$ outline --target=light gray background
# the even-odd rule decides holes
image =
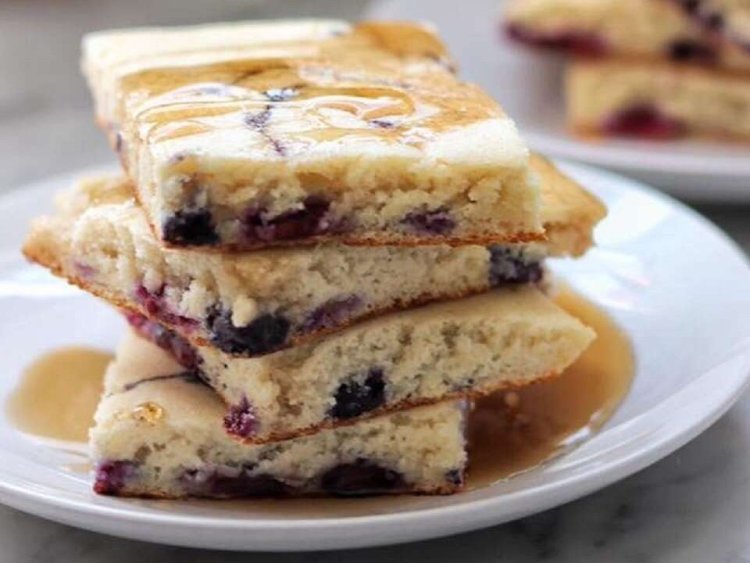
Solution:
[[[214,562],[253,561],[274,563],[347,561],[355,563],[461,561],[669,562],[750,562],[750,397],[746,394],[734,409],[698,439],[656,465],[597,494],[565,506],[514,523],[453,538],[389,548],[343,552],[286,555],[234,554],[173,548],[111,538],[52,523],[0,506],[0,563],[59,562],[63,563],[181,561]],[[82,33],[93,29],[145,24],[175,24],[260,17],[326,15],[355,19],[368,2],[362,0],[0,0],[0,190],[8,190],[47,176],[113,160],[100,132],[93,125],[89,99],[78,71],[79,40]],[[718,224],[750,253],[750,207],[701,205],[695,207]],[[471,0],[463,0],[456,9],[470,9]]]

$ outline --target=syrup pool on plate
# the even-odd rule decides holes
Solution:
[[[494,394],[478,401],[469,421],[469,470],[468,487],[473,488],[481,487],[534,467],[567,450],[597,431],[612,415],[629,390],[634,373],[634,359],[628,338],[608,316],[591,303],[563,286],[554,300],[563,308],[596,331],[597,338],[578,360],[560,376],[516,391]]]
[[[515,391],[496,393],[478,401],[469,417],[468,432],[469,463],[467,485],[468,490],[480,488],[538,466],[574,446],[595,432],[609,419],[629,390],[634,372],[634,360],[629,340],[610,319],[592,303],[563,287],[555,298],[558,305],[596,330],[597,338],[587,351],[561,376]],[[6,406],[7,416],[22,432],[61,440],[85,442],[102,388],[103,376],[112,354],[86,348],[72,347],[53,351],[42,356],[27,368]],[[396,502],[408,502],[404,497],[362,499],[316,499],[208,501],[194,501],[224,509],[271,513],[275,512],[341,516],[385,512]],[[85,463],[67,467],[71,472],[88,472],[89,466]],[[160,505],[166,508],[186,501],[160,501]]]
[[[6,414],[15,427],[23,432],[46,438],[75,442],[85,442],[93,422],[93,415],[103,389],[103,377],[106,367],[112,359],[112,354],[86,347],[66,347],[49,352],[41,356],[27,367],[6,405]]]

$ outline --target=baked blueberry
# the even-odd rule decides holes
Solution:
[[[352,418],[373,410],[383,405],[385,401],[385,385],[382,368],[371,368],[364,379],[355,376],[340,385],[335,394],[335,403],[330,412],[332,418],[343,419]]]
[[[232,498],[251,497],[276,497],[288,495],[290,489],[282,482],[270,476],[262,474],[258,475],[251,475],[250,468],[241,467],[238,471],[217,469],[211,470],[199,469],[190,469],[185,471],[180,480],[190,495],[202,497]]]
[[[96,469],[95,474],[94,489],[98,494],[109,495],[117,495],[125,485],[126,481],[136,473],[136,465],[130,461],[116,460],[118,461],[106,461],[99,464]]]
[[[303,324],[301,331],[315,331],[333,328],[342,325],[346,320],[354,315],[363,304],[362,299],[354,294],[346,297],[330,300],[313,310]]]
[[[671,139],[681,136],[684,132],[684,125],[679,121],[666,115],[653,106],[647,105],[636,105],[618,112],[606,120],[602,125],[605,132],[610,134],[628,137],[635,137],[653,139]]]
[[[135,291],[135,299],[138,304],[142,306],[147,315],[159,319],[163,322],[176,326],[191,329],[195,327],[198,323],[196,320],[174,313],[164,299],[165,286],[163,285],[155,291],[151,291],[143,286],[138,286]]]
[[[321,478],[321,486],[322,490],[334,495],[347,496],[374,494],[405,488],[405,482],[401,474],[364,459],[357,459],[354,463],[340,464],[327,471]]]
[[[133,312],[126,312],[125,316],[130,325],[146,338],[168,352],[182,365],[193,370],[201,363],[195,350],[187,340],[176,333],[168,329],[159,323],[151,320],[144,316]]]
[[[445,208],[440,208],[435,210],[419,212],[412,212],[406,215],[402,222],[421,234],[439,235],[444,235],[449,233],[457,226],[449,211]]]
[[[210,212],[204,209],[198,209],[196,210],[182,210],[178,211],[171,217],[166,220],[163,226],[163,232],[164,240],[172,244],[182,246],[195,245],[195,246],[215,244],[219,240],[212,217]]]
[[[253,206],[245,214],[242,220],[244,238],[249,241],[263,241],[268,242],[280,240],[290,240],[308,237],[317,234],[323,234],[332,230],[334,226],[328,216],[330,202],[321,197],[311,196],[306,198],[301,209],[287,212],[272,218],[268,218],[266,208]]]
[[[223,351],[232,354],[239,354],[258,355],[270,352],[283,346],[286,342],[290,327],[289,321],[281,315],[268,313],[258,317],[246,326],[238,327],[232,323],[232,314],[226,310],[214,310],[207,316],[207,324],[211,332],[211,339],[214,344]]]
[[[223,421],[224,426],[228,433],[244,438],[250,436],[256,432],[258,422],[252,406],[246,397],[243,397],[242,401],[238,404],[231,406]]]
[[[526,260],[521,252],[517,249],[511,247],[497,246],[489,247],[491,257],[490,266],[490,284],[494,287],[508,283],[535,283],[540,281],[543,276],[543,269],[539,261]]]
[[[453,469],[455,470],[448,471],[445,476],[447,481],[452,484],[456,486],[463,486],[464,482],[464,476],[462,471],[457,469]]]
[[[674,60],[681,62],[697,62],[707,64],[715,62],[717,56],[715,49],[711,46],[697,41],[687,40],[680,40],[672,43],[669,48],[669,56]]]

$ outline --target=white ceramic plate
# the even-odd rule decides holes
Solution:
[[[637,360],[637,373],[632,391],[605,429],[575,450],[553,462],[502,483],[452,497],[414,497],[330,501],[326,503],[274,501],[260,503],[180,502],[125,500],[94,496],[87,477],[68,468],[80,461],[81,452],[65,444],[50,444],[19,433],[0,417],[0,502],[50,519],[114,535],[179,545],[250,550],[308,550],[370,546],[442,536],[496,524],[549,508],[597,490],[658,460],[701,432],[730,407],[745,386],[750,372],[750,270],[740,251],[712,225],[683,206],[636,183],[588,168],[569,165],[566,169],[605,200],[611,212],[596,234],[600,245],[583,260],[557,263],[553,268],[572,285],[611,314],[632,338]],[[72,344],[112,347],[124,329],[110,308],[25,264],[17,252],[29,219],[49,207],[53,192],[71,179],[59,178],[10,193],[0,199],[0,341],[3,347],[0,399],[4,400],[17,382],[21,369],[46,349]]]
[[[547,53],[540,55],[506,41],[500,27],[500,7],[503,0],[472,0],[463,4],[450,0],[375,0],[367,15],[374,18],[430,20],[437,25],[460,65],[462,76],[480,84],[500,101],[522,130],[526,141],[534,148],[549,155],[606,167],[664,189],[676,195],[694,200],[750,202],[750,145],[690,141],[660,142],[609,140],[593,143],[580,141],[568,135],[565,129],[561,82],[563,62]]]

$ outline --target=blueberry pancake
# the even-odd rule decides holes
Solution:
[[[354,245],[491,244],[542,239],[538,183],[529,170],[529,154],[509,116],[478,87],[459,81],[443,44],[429,28],[417,24],[365,22],[353,26],[342,21],[300,20],[219,24],[180,28],[150,28],[96,33],[85,37],[83,66],[96,103],[97,114],[133,183],[157,238],[169,245],[244,250],[272,246],[336,241]]]
[[[654,139],[673,139],[689,136],[707,137],[750,142],[750,81],[744,77],[726,74],[709,69],[614,59],[574,60],[566,72],[566,98],[568,119],[571,129],[577,133]]]
[[[745,0],[510,0],[504,12],[506,30],[510,37],[523,43],[584,56],[606,56],[704,66],[742,73],[750,72],[750,52],[737,38],[742,36],[740,29],[750,21],[750,4]],[[731,12],[720,4],[745,4],[731,11],[732,16],[728,21],[723,14]],[[744,30],[746,40],[750,45],[750,24]]]
[[[95,416],[95,426],[90,434],[91,449],[95,464],[95,492],[109,495],[166,498],[201,497],[218,498],[241,497],[271,497],[308,494],[349,495],[412,493],[447,494],[459,490],[462,486],[466,461],[464,430],[465,405],[459,401],[418,408],[291,440],[263,445],[245,445],[226,434],[223,423],[225,406],[214,393],[157,347],[129,333],[107,372],[104,395]]]
[[[562,373],[588,346],[595,337],[592,331],[551,302],[543,293],[532,287],[505,288],[477,296],[384,315],[304,345],[256,358],[234,358],[212,347],[195,347],[146,317],[129,315],[130,324],[142,335],[166,349],[188,369],[195,371],[229,404],[225,418],[226,431],[248,441],[261,442],[285,439],[325,427],[350,423],[362,418],[465,395],[480,396],[501,389],[518,388]]]

